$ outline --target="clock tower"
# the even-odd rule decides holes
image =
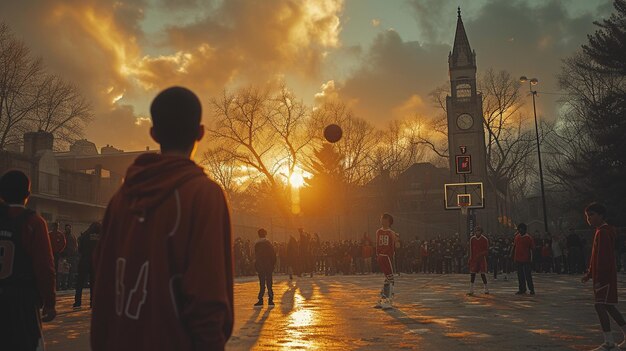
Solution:
[[[448,59],[451,94],[446,97],[450,172],[454,181],[465,182],[487,182],[485,135],[483,121],[482,98],[481,94],[477,92],[476,74],[477,70],[476,63],[476,53],[471,49],[462,20],[459,7],[454,45]],[[456,155],[471,155],[471,173],[461,176],[456,173]]]

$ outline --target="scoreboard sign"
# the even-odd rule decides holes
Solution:
[[[469,155],[456,155],[456,174],[468,174],[472,173],[471,160],[471,156]]]

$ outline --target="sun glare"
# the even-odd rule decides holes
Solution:
[[[301,188],[304,184],[304,180],[303,176],[299,173],[293,173],[290,178],[289,181],[290,185],[294,188]]]

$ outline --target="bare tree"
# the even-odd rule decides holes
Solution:
[[[282,85],[277,91],[272,92],[269,86],[262,89],[248,87],[232,93],[224,92],[220,98],[211,100],[216,124],[208,130],[215,143],[219,145],[217,149],[206,154],[204,160],[215,173],[218,181],[222,182],[225,187],[232,187],[242,175],[229,173],[233,170],[241,169],[251,181],[246,185],[253,185],[254,191],[269,191],[274,201],[282,215],[289,216],[289,193],[286,189],[290,178],[297,166],[301,166],[301,159],[311,138],[308,127],[310,114],[308,108]],[[223,160],[230,163],[221,168],[215,163]]]
[[[4,149],[9,145],[21,143],[23,133],[28,131],[41,130],[54,134],[57,139],[67,144],[81,137],[84,126],[92,119],[91,106],[80,93],[76,86],[65,81],[58,76],[47,74],[40,58],[33,58],[29,49],[25,44],[15,38],[6,24],[0,23],[0,150]]]
[[[280,139],[285,152],[287,155],[287,173],[284,175],[289,179],[294,172],[295,168],[300,162],[301,155],[312,139],[313,137],[308,129],[308,124],[310,115],[309,110],[300,99],[299,101],[283,84],[279,92],[271,99],[270,114],[269,122]]]
[[[424,133],[423,129],[428,127],[421,116],[416,116],[401,121],[395,120],[390,123],[387,130],[379,133],[379,143],[369,159],[372,171],[375,175],[383,171],[389,171],[390,176],[394,178],[415,163],[420,162],[427,161],[430,147],[421,140]]]
[[[271,97],[268,89],[260,90],[252,88],[244,88],[233,94],[225,91],[221,97],[212,101],[214,116],[217,120],[215,126],[207,131],[218,141],[225,144],[222,149],[230,158],[245,166],[253,169],[263,175],[272,186],[276,185],[275,175],[278,170],[279,146],[275,141],[275,131],[271,124],[272,110],[269,105]]]
[[[533,155],[533,137],[527,124],[528,119],[520,110],[523,105],[520,93],[520,84],[517,79],[512,78],[509,72],[503,71],[497,73],[490,69],[484,73],[479,82],[479,88],[482,92],[483,106],[483,121],[486,133],[486,145],[487,165],[492,185],[514,182],[516,177],[521,174],[520,167],[525,165],[525,161]]]
[[[43,92],[41,78],[44,72],[42,60],[32,58],[30,51],[26,45],[15,38],[6,24],[0,24],[0,149],[4,149],[7,145],[19,143],[22,133],[29,129],[24,123],[39,105],[41,96]]]
[[[376,130],[371,124],[364,120],[353,115],[352,111],[342,101],[331,101],[318,106],[312,113],[309,131],[313,138],[311,143],[312,147],[319,149],[324,142],[323,131],[326,126],[332,123],[338,124],[343,130],[343,138],[336,143],[337,150],[343,158],[343,164],[345,175],[345,180],[350,184],[362,184],[369,180],[371,175],[367,162],[369,155],[377,145],[378,137]]]
[[[41,130],[49,132],[55,135],[55,139],[69,144],[81,137],[84,126],[91,121],[93,117],[90,105],[80,93],[77,87],[55,75],[49,75],[42,81],[42,92],[39,103],[35,109],[29,124],[36,130]]]
[[[228,195],[231,196],[239,191],[243,182],[241,178],[245,176],[240,170],[241,169],[237,163],[224,148],[217,148],[215,149],[209,149],[203,153],[201,164],[208,170],[209,174],[214,180],[220,184]]]

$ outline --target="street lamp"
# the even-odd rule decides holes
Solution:
[[[544,224],[544,228],[546,233],[548,233],[548,224],[545,193],[543,174],[540,147],[539,135],[537,118],[535,96],[537,95],[537,91],[533,90],[533,86],[538,84],[538,78],[533,78],[529,79],[525,76],[520,76],[520,82],[524,83],[528,81],[529,85],[529,89],[532,96],[533,105],[534,119],[536,131],[536,139],[538,159],[540,182],[541,192],[543,212]]]

